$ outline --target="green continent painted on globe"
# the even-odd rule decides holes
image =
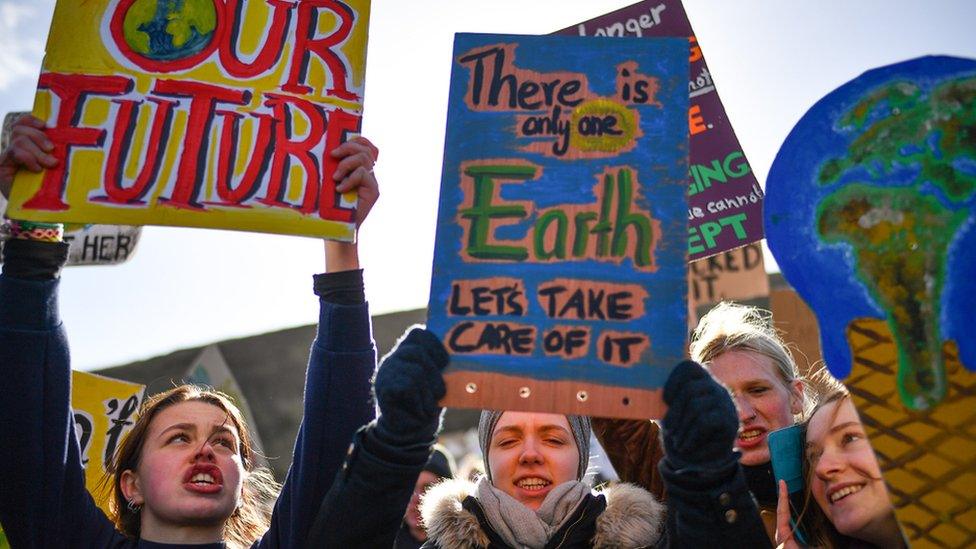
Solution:
[[[946,388],[939,324],[941,296],[945,280],[948,244],[969,214],[964,210],[951,212],[942,207],[934,197],[920,195],[912,189],[886,189],[860,185],[849,185],[826,198],[818,208],[818,231],[827,242],[844,242],[853,246],[858,277],[874,299],[888,314],[887,320],[898,349],[898,383],[903,402],[914,408],[926,408],[944,398]]]
[[[817,207],[818,232],[826,242],[844,242],[853,247],[858,277],[872,297],[884,310],[898,350],[898,385],[903,403],[912,409],[926,409],[941,401],[947,392],[939,322],[949,246],[969,214],[966,203],[976,191],[976,170],[960,168],[967,163],[976,166],[976,79],[971,78],[944,83],[926,96],[916,85],[904,82],[891,84],[869,94],[842,118],[841,127],[853,127],[863,132],[850,144],[846,157],[829,160],[822,167],[818,178],[823,185],[835,183],[852,169],[860,168],[878,183],[851,183],[828,195]],[[886,182],[884,175],[904,166],[915,170],[907,184]]]
[[[128,45],[133,51],[150,59],[163,61],[181,59],[194,55],[205,49],[213,38],[217,17],[213,0],[136,0],[125,14],[123,24],[123,34]]]

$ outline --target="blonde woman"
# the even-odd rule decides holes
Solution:
[[[756,308],[722,302],[703,316],[694,332],[690,349],[691,358],[700,363],[729,391],[735,404],[739,427],[733,446],[740,453],[740,463],[749,488],[757,500],[770,541],[775,538],[777,491],[770,462],[768,435],[771,431],[802,421],[812,401],[805,381],[800,375],[790,352],[771,324],[770,315]],[[664,488],[658,465],[665,453],[659,441],[659,423],[650,421],[594,420],[594,431],[621,479],[644,486],[656,494],[663,494]]]

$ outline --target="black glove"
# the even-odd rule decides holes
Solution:
[[[733,447],[738,430],[738,417],[733,403],[726,389],[716,382],[704,368],[694,361],[687,360],[678,364],[671,373],[664,387],[663,398],[669,408],[663,420],[665,456],[673,470],[714,471],[737,461],[738,457]]]
[[[446,387],[441,373],[449,362],[449,355],[437,336],[424,328],[413,328],[383,360],[375,379],[374,389],[380,412],[376,425],[376,434],[382,441],[399,446],[408,446],[416,444],[432,444],[440,427],[441,410],[437,403],[446,394]]]

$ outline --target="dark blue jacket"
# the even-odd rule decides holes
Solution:
[[[130,540],[117,532],[86,490],[70,406],[70,373],[68,345],[58,312],[58,280],[43,281],[25,280],[0,275],[0,522],[13,548],[75,548],[172,547]],[[374,417],[370,380],[376,364],[367,305],[335,305],[322,300],[318,335],[312,347],[305,384],[304,419],[296,441],[293,462],[273,514],[271,528],[253,547],[270,548],[302,547],[317,512],[343,462],[355,431]]]

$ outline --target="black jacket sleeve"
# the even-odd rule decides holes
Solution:
[[[666,458],[658,464],[665,486],[668,511],[667,534],[670,547],[700,547],[757,548],[772,547],[759,514],[759,509],[748,487],[740,464],[736,461],[723,468],[707,471],[675,470]]]

